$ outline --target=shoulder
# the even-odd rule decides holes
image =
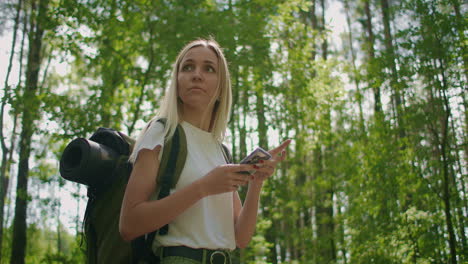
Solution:
[[[165,129],[164,124],[155,120],[151,122],[147,125],[149,126],[146,130],[142,138],[141,143],[141,147],[149,148],[151,149],[155,146],[154,143],[161,144],[164,142],[164,133]]]
[[[159,145],[164,148],[164,126],[162,123],[155,121],[151,121],[146,129],[137,141],[131,156],[129,160],[134,163],[140,151],[145,149],[150,150],[154,149],[155,147]]]
[[[165,126],[162,121],[154,120],[148,124],[148,127],[145,133],[145,136],[149,135],[150,136],[159,136],[163,134]]]

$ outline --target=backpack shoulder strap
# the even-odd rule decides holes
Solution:
[[[174,135],[170,138],[166,137],[162,155],[158,171],[157,182],[161,189],[159,194],[158,199],[164,198],[164,197],[168,195],[169,189],[174,188],[178,181],[185,164],[187,155],[187,144],[185,132],[181,126],[177,125]],[[163,192],[165,188],[167,192],[167,195]]]
[[[170,138],[166,137],[165,142],[156,180],[158,185],[160,188],[159,194],[157,198],[158,200],[168,196],[170,193],[170,189],[174,188],[178,181],[185,164],[187,155],[187,144],[185,132],[181,126],[177,125],[174,135]],[[159,230],[159,235],[165,235],[168,231],[168,224]],[[157,120],[165,125],[165,120]]]

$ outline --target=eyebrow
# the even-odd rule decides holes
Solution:
[[[194,62],[194,60],[192,59],[189,59],[185,60],[181,63],[183,64],[189,62]],[[215,63],[213,61],[209,60],[205,60],[202,62],[212,64],[214,65]]]

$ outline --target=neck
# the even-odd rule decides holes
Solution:
[[[210,132],[212,128],[212,118],[213,106],[208,109],[199,110],[191,108],[185,107],[184,107],[183,111],[183,115],[182,119],[187,122],[193,125],[194,126],[206,131]]]

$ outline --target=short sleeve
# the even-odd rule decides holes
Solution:
[[[155,148],[157,145],[161,145],[161,150],[159,154],[159,159],[161,159],[163,151],[164,145],[164,127],[162,123],[158,122],[153,122],[148,129],[144,134],[140,141],[136,144],[133,151],[132,156],[133,157],[132,162],[136,162],[135,161],[138,156],[139,152],[143,149],[147,149],[151,150]]]

